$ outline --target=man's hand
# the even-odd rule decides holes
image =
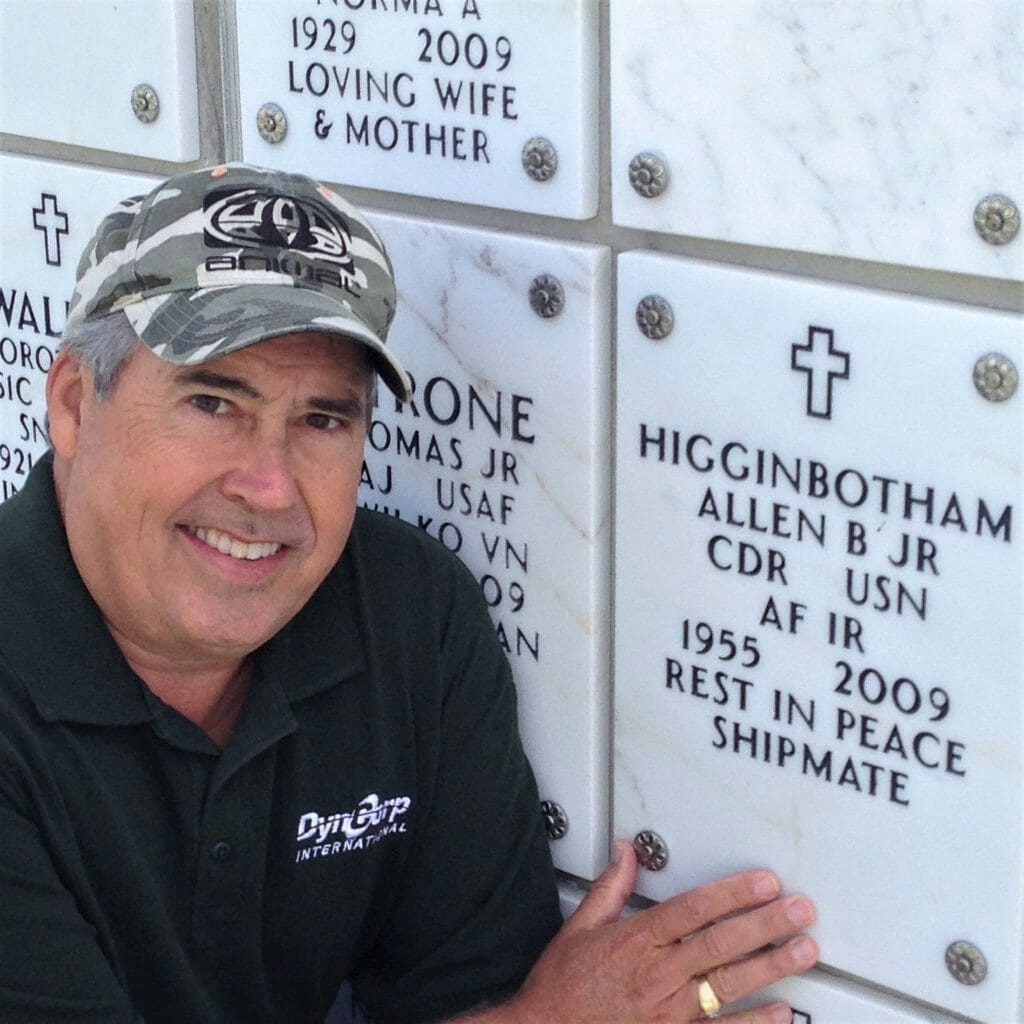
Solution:
[[[731,1014],[727,1006],[784,977],[807,969],[817,961],[818,947],[809,937],[795,935],[815,919],[813,905],[803,896],[780,897],[780,880],[769,871],[748,871],[699,887],[622,921],[619,916],[635,882],[636,859],[628,843],[615,843],[613,861],[541,957],[516,996],[496,1013],[493,1024],[683,1024],[703,1018],[698,995],[698,983],[706,978],[723,1005],[721,1024],[784,1024],[792,1019],[789,1007],[778,1003]],[[485,1013],[478,1020],[490,1024],[491,1018]]]

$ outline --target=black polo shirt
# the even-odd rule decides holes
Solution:
[[[511,677],[474,581],[457,561],[423,533],[392,519],[360,510],[346,552],[304,610],[256,654],[254,682],[229,744],[222,752],[198,728],[151,693],[124,661],[73,565],[53,492],[51,459],[43,458],[19,494],[0,507],[0,1021],[205,1023],[321,1022],[341,981],[348,976],[377,1024],[437,1020],[512,992],[560,923],[552,871],[533,779],[519,743]]]

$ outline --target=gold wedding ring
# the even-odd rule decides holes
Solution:
[[[704,1016],[711,1019],[717,1018],[721,1013],[722,1003],[709,982],[705,976],[699,980],[697,991],[700,1008]]]

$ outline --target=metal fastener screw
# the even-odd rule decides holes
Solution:
[[[978,359],[974,367],[974,383],[980,394],[989,401],[999,402],[1008,399],[1015,393],[1018,383],[1018,373],[1012,360],[1000,353],[991,352]]]
[[[1015,238],[1020,229],[1020,212],[1014,201],[1003,195],[995,194],[983,198],[977,205],[974,212],[974,222],[976,230],[983,240],[992,245],[1004,245]]]
[[[978,948],[971,943],[964,941],[958,941],[951,944],[946,950],[945,959],[947,967],[955,979],[964,985],[975,985],[981,982],[987,976],[987,963],[984,956]]]
[[[652,340],[659,340],[665,338],[672,332],[674,325],[674,315],[670,304],[662,297],[654,293],[645,297],[638,303],[635,314],[637,324],[641,332],[648,338]]]
[[[548,274],[542,274],[532,280],[529,292],[529,298],[532,309],[540,316],[547,319],[558,316],[564,307],[565,297],[563,287],[558,279]]]
[[[630,183],[636,192],[644,198],[654,198],[661,195],[667,187],[669,178],[668,171],[664,164],[654,153],[644,152],[635,156],[629,165],[629,177]]]
[[[527,141],[522,150],[521,156],[523,168],[531,179],[538,182],[545,182],[551,179],[556,173],[558,163],[557,152],[550,141],[543,137],[534,137]]]
[[[273,144],[279,143],[287,133],[287,119],[282,109],[274,103],[266,103],[257,111],[257,126],[260,136],[267,142]]]
[[[545,827],[550,840],[558,840],[564,837],[570,828],[567,816],[563,808],[558,804],[552,801],[545,800],[540,804],[545,823]]]
[[[650,871],[660,871],[665,867],[668,861],[668,849],[662,838],[656,833],[650,830],[645,830],[638,833],[634,839],[633,847],[640,865]]]
[[[138,120],[144,123],[151,123],[156,120],[159,114],[159,99],[154,89],[148,84],[142,83],[134,87],[131,94],[131,104],[134,114]]]

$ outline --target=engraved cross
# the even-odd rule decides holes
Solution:
[[[832,398],[833,380],[849,378],[850,354],[834,348],[834,333],[831,329],[813,326],[809,326],[807,344],[794,343],[791,348],[791,369],[807,374],[807,415],[830,419],[832,415]]]
[[[64,211],[59,211],[55,195],[41,193],[41,207],[32,209],[35,228],[44,232],[46,264],[56,266],[61,266],[61,236],[68,233],[68,216]]]

